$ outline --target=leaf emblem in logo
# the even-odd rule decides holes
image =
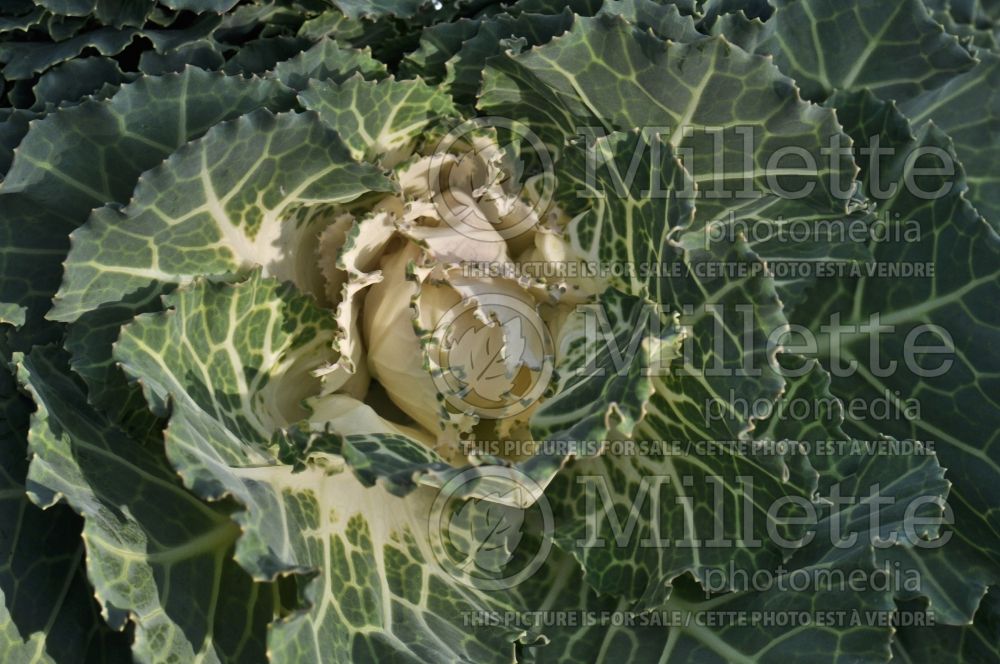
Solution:
[[[493,401],[503,401],[510,393],[518,370],[522,364],[522,358],[527,344],[520,318],[515,316],[502,325],[478,325],[466,329],[448,353],[448,364],[451,372],[464,386],[463,391]]]
[[[524,518],[524,510],[496,502],[496,498],[507,494],[495,493],[482,498],[469,500],[453,515],[449,523],[449,533],[453,542],[464,557],[457,565],[459,569],[468,572],[474,568],[492,574],[500,574],[511,559],[522,538]],[[521,491],[518,486],[508,492]]]

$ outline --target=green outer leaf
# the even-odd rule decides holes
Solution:
[[[612,433],[630,436],[639,420],[643,417],[653,390],[653,378],[647,374],[657,366],[665,367],[679,355],[683,334],[677,327],[676,317],[661,316],[651,302],[610,289],[601,295],[595,307],[576,310],[564,324],[555,367],[558,377],[553,397],[545,401],[532,415],[530,422],[533,439],[547,441],[603,441]],[[633,359],[628,356],[630,347],[639,351]],[[591,348],[598,338],[609,341]]]
[[[88,571],[97,595],[113,625],[128,615],[136,624],[135,656],[141,661],[165,661],[203,657],[210,661],[265,661],[265,647],[261,637],[276,605],[276,588],[256,585],[231,559],[232,548],[239,531],[224,510],[209,507],[185,490],[158,449],[139,445],[91,409],[80,386],[69,379],[65,355],[53,347],[39,347],[18,361],[18,378],[37,403],[28,440],[34,456],[28,475],[28,495],[43,508],[63,499],[83,516]]]
[[[693,194],[693,182],[670,146],[660,139],[639,131],[613,133],[599,137],[584,146],[568,146],[556,167],[557,202],[573,220],[566,230],[571,242],[580,255],[610,271],[612,285],[629,294],[658,301],[661,284],[670,276],[661,274],[661,269],[673,262],[675,250],[669,242],[680,230],[691,225],[695,209]]]
[[[58,44],[71,39],[83,32],[87,25],[87,18],[83,17],[74,17],[50,14],[46,13],[43,25],[52,40]],[[53,46],[45,42],[39,42],[38,46]],[[35,52],[45,54],[46,49],[41,49]]]
[[[752,53],[758,52],[761,48],[761,43],[768,38],[773,27],[773,23],[765,23],[758,19],[749,19],[741,12],[722,15],[713,25],[710,33],[714,36],[721,35],[734,44],[746,51]]]
[[[158,163],[177,147],[203,134],[210,126],[264,105],[281,110],[294,104],[292,92],[273,80],[237,79],[189,68],[181,73],[157,78],[145,77],[126,85],[107,101],[87,101],[77,107],[57,111],[33,123],[28,137],[21,142],[11,174],[0,193],[0,275],[0,298],[28,307],[28,324],[17,344],[40,343],[52,338],[40,325],[61,280],[61,266],[69,249],[68,233],[85,221],[92,207],[108,202],[126,203],[141,172]],[[130,306],[87,312],[70,330],[67,345],[73,354],[72,365],[90,386],[89,398],[104,413],[138,419],[122,422],[138,435],[156,425],[135,406],[143,404],[111,362],[111,346],[122,323],[129,320],[138,306],[135,296]],[[152,304],[160,306],[155,295]]]
[[[362,21],[350,19],[335,7],[331,7],[301,22],[296,32],[297,36],[316,41],[326,37],[330,37],[347,42],[363,33],[366,26],[371,28],[374,22],[366,24]],[[247,9],[246,12],[281,12],[282,8],[271,5],[270,7]]]
[[[799,98],[792,83],[764,58],[749,55],[718,37],[685,44],[666,42],[636,30],[619,17],[599,17],[591,19],[578,18],[572,29],[543,46],[517,55],[494,58],[488,65],[478,106],[482,111],[524,121],[552,145],[561,145],[566,137],[584,133],[595,135],[636,128],[659,132],[684,159],[684,166],[697,183],[733,180],[746,182],[744,156],[751,157],[753,191],[766,195],[779,194],[765,176],[772,175],[786,192],[806,192],[794,200],[783,195],[791,213],[820,212],[839,214],[846,212],[848,199],[834,188],[849,192],[854,175],[853,163],[834,163],[822,153],[832,139],[843,134],[832,111],[807,104]],[[774,160],[775,155],[791,144],[809,153],[817,167],[814,173],[801,167],[801,161]],[[735,131],[740,125],[754,128],[754,154],[745,156],[745,137]],[[720,204],[729,206],[738,188],[729,184],[722,191],[732,194]],[[702,196],[696,204],[713,207],[716,202]],[[721,150],[724,167],[720,176],[717,157]],[[727,127],[721,137],[709,127]],[[620,68],[607,63],[629,63]]]
[[[89,102],[53,113],[33,124],[28,136],[19,145],[14,162],[3,186],[3,192],[23,192],[45,206],[57,201],[59,212],[67,211],[81,225],[91,209],[109,202],[126,203],[140,174],[159,163],[176,149],[219,123],[263,106],[276,111],[289,109],[294,102],[292,92],[271,80],[233,78],[188,67],[184,72],[157,77],[144,77],[123,86],[110,100]]]
[[[370,49],[374,57],[379,61],[387,64],[399,62],[405,54],[417,47],[420,33],[417,22],[400,21],[390,17],[384,17],[373,20],[365,19],[352,19],[332,8],[312,21],[308,20],[303,22],[297,34],[313,41],[327,37],[333,39],[342,45],[360,49]],[[443,13],[435,13],[422,19],[423,23],[430,24],[435,20],[447,21],[453,19],[455,14]]]
[[[759,259],[743,245],[714,244],[709,251],[680,253],[675,260],[691,271],[664,281],[658,300],[666,311],[680,312],[680,325],[685,336],[683,360],[654,372],[651,395],[631,439],[639,442],[634,451],[583,460],[554,480],[548,495],[556,515],[556,541],[582,562],[587,580],[598,592],[623,596],[635,610],[658,608],[669,595],[671,581],[688,571],[703,580],[720,573],[731,584],[730,570],[772,569],[789,553],[765,534],[766,524],[759,518],[754,524],[761,547],[674,545],[683,539],[712,540],[718,532],[737,542],[743,525],[731,509],[725,517],[710,512],[720,489],[728,506],[748,502],[763,512],[771,502],[785,496],[811,497],[816,476],[803,456],[749,444],[746,450],[731,446],[705,453],[702,446],[713,441],[736,441],[746,437],[755,425],[753,415],[725,408],[737,394],[752,402],[773,402],[783,390],[784,380],[769,367],[777,349],[768,344],[767,335],[787,324],[770,280],[759,271],[746,270],[743,278],[710,277],[697,266],[709,262],[753,266]],[[627,528],[629,515],[638,515],[633,534],[620,543],[602,507],[609,498],[621,525]],[[791,541],[801,536],[802,528],[780,518],[770,524]],[[751,477],[755,489],[750,497],[737,477]],[[739,365],[749,357],[761,375],[745,372]],[[586,515],[597,508],[596,534]],[[595,536],[607,541],[603,547],[584,543]],[[659,538],[670,541],[670,546],[642,545]],[[717,418],[705,417],[713,405],[721,412]],[[652,510],[659,504],[659,519]],[[646,488],[655,496],[642,495]]]
[[[324,432],[304,432],[297,428],[276,434],[280,460],[293,466],[297,471],[306,468],[318,458],[321,462],[331,455],[339,455],[364,487],[377,486],[395,496],[405,496],[422,487],[441,489],[457,478],[461,479],[461,497],[481,499],[520,509],[530,508],[539,497],[535,492],[519,491],[509,496],[498,495],[512,488],[502,480],[498,483],[490,476],[477,475],[476,466],[469,465],[459,468],[451,466],[434,450],[404,435],[387,433],[338,433],[326,423]],[[517,479],[523,475],[535,481],[543,489],[563,464],[565,457],[539,455],[514,465]]]
[[[205,39],[211,39],[214,32],[221,22],[221,16],[207,13],[195,17],[187,27],[178,28],[172,25],[171,29],[155,30],[143,30],[142,35],[151,41],[156,51],[166,52],[179,48],[183,45]]]
[[[569,7],[573,13],[582,16],[593,16],[600,10],[603,4],[603,0],[517,0],[507,8],[508,13],[515,15],[523,13],[548,14],[558,13]],[[678,0],[682,4],[693,2],[695,0]]]
[[[28,467],[26,438],[31,401],[16,392],[16,381],[5,365],[0,370],[0,533],[0,647],[0,660],[17,664],[44,662],[76,662],[85,657],[92,661],[131,662],[125,636],[114,632],[105,624],[94,601],[83,564],[84,549],[80,536],[80,519],[68,509],[61,506],[43,511],[29,501],[25,491],[25,479]],[[4,365],[10,358],[4,348]]]
[[[11,325],[15,327],[19,327],[25,323],[26,308],[20,305],[4,302],[0,302],[0,324],[4,324]]]
[[[0,111],[0,184],[9,168],[13,159],[13,152],[28,131],[29,121],[35,117],[34,112],[10,108]]]
[[[271,627],[268,650],[277,661],[363,661],[387,659],[398,661],[511,661],[513,636],[504,630],[470,632],[462,626],[462,611],[496,609],[496,601],[443,575],[434,564],[427,538],[427,515],[435,492],[422,488],[401,501],[380,488],[365,489],[351,474],[341,472],[343,460],[331,455],[287,466],[275,459],[271,435],[282,438],[299,400],[319,387],[308,373],[332,358],[333,319],[307,297],[256,273],[237,286],[199,281],[179,289],[166,300],[172,311],[140,316],[122,332],[115,354],[129,375],[142,381],[151,406],[162,411],[170,400],[172,415],[166,437],[167,453],[188,487],[209,500],[231,495],[244,509],[233,515],[244,531],[237,543],[236,560],[257,579],[273,579],[277,574],[318,572],[318,576],[304,585],[302,598],[308,608]]]
[[[568,29],[573,22],[574,16],[567,8],[563,12],[547,15],[521,13],[516,17],[503,14],[481,21],[475,35],[463,41],[454,54],[445,64],[447,74],[445,84],[458,103],[473,104],[482,86],[482,79],[485,63],[493,56],[499,55],[509,48],[517,50],[545,43]]]
[[[112,208],[97,209],[86,225],[74,232],[63,284],[55,299],[50,318],[69,322],[102,304],[116,302],[136,291],[158,283],[161,287],[188,282],[198,275],[228,275],[258,264],[284,278],[294,278],[299,268],[285,250],[295,254],[300,241],[309,240],[310,224],[291,224],[292,207],[348,202],[369,191],[390,191],[393,185],[373,166],[354,163],[334,132],[321,123],[315,113],[274,115],[262,110],[217,126],[140,179],[131,203],[121,212]]]
[[[979,53],[980,62],[970,70],[953,78],[937,89],[901,103],[900,109],[916,127],[926,122],[931,122],[948,135],[954,144],[954,149],[965,170],[968,199],[987,220],[994,230],[1000,231],[1000,167],[1000,160],[997,156],[1000,143],[1000,56],[990,53]]]
[[[421,31],[420,36],[419,47],[405,55],[400,65],[400,74],[421,76],[428,84],[436,84],[442,81],[447,73],[446,64],[462,46],[465,41],[475,36],[483,20],[462,18],[454,22],[439,23]]]
[[[302,90],[314,79],[339,83],[343,82],[357,74],[365,78],[380,78],[386,75],[386,66],[372,57],[369,49],[356,49],[342,46],[327,38],[323,38],[312,47],[299,53],[294,57],[277,64],[271,74],[285,85],[297,90]]]
[[[215,35],[221,41],[239,45],[259,32],[262,37],[274,34],[295,34],[305,22],[304,18],[314,12],[322,11],[323,7],[309,0],[302,2],[296,0],[292,2],[276,2],[247,4],[242,3],[222,15],[221,28]],[[319,37],[299,33],[298,36],[314,40]]]
[[[975,53],[979,48],[995,52],[1000,48],[1000,44],[997,40],[998,35],[995,28],[981,28],[974,25],[957,22],[950,12],[942,9],[930,12],[932,16],[948,33],[957,37],[961,43]],[[931,5],[925,2],[930,10]]]
[[[30,132],[17,149],[15,161],[0,193],[0,275],[0,299],[28,307],[28,324],[21,334],[29,342],[43,343],[51,332],[42,332],[42,318],[59,286],[61,265],[69,249],[68,234],[85,221],[93,207],[109,202],[126,203],[140,174],[163,160],[178,147],[204,133],[211,126],[265,105],[282,111],[294,103],[293,93],[276,81],[257,79],[237,79],[188,67],[184,72],[155,78],[145,77],[126,85],[107,101],[89,101],[69,109],[62,109],[32,123]],[[75,366],[88,382],[94,402],[107,413],[135,403],[118,370],[110,363],[110,345],[117,336],[118,327],[132,316],[127,307],[117,321],[104,312],[87,312],[70,336]],[[86,349],[72,340],[86,338]],[[103,332],[96,333],[98,319]]]
[[[995,0],[951,0],[948,4],[949,9],[958,21],[965,23],[987,24],[994,25],[1000,20],[1000,7]]]
[[[665,123],[663,110],[682,113],[678,95],[664,95],[661,105],[637,119],[642,102],[611,111],[615,124],[644,126],[644,136],[598,130],[586,138],[587,151],[566,146],[555,171],[559,181],[558,204],[572,216],[583,215],[574,225],[573,237],[589,260],[635,265],[641,270],[659,263],[660,245],[669,231],[687,247],[698,247],[710,236],[724,235],[733,240],[741,228],[751,227],[756,231],[750,247],[770,264],[865,261],[870,258],[863,246],[843,239],[827,229],[842,228],[848,192],[804,201],[775,189],[764,174],[782,139],[768,146],[771,127],[757,131],[756,153],[747,154],[743,139],[731,133],[723,137],[728,152],[722,155],[714,144],[717,135],[699,131],[686,138],[674,128],[650,127],[651,122]],[[722,80],[737,73],[748,89],[739,106],[728,109],[728,98],[716,105],[722,91],[704,92],[703,100],[683,111],[696,129],[717,125],[752,127],[756,123],[742,120],[756,112],[753,107],[782,109],[765,121],[775,126],[774,135],[803,131],[803,127],[812,127],[816,133],[789,140],[790,145],[805,145],[820,165],[832,139],[845,147],[851,143],[832,116],[775,91],[783,82],[766,63],[733,50],[730,56],[723,41],[681,47],[668,45],[665,58],[656,59],[643,52],[626,58],[635,68],[646,59],[651,72],[679,70],[685,78],[679,84],[712,90],[715,75]],[[543,94],[533,75],[565,75],[566,67],[577,67],[588,53],[582,35],[612,33],[620,23],[592,22],[575,28],[582,37],[565,51],[578,55],[574,58],[557,50],[571,35],[563,36],[521,60],[532,65],[517,85],[529,89],[531,97]],[[620,97],[600,90],[601,73],[588,69],[568,83],[575,103],[594,108],[612,108]],[[798,185],[780,184],[793,192],[800,186],[825,187],[832,176],[844,183],[854,176],[850,157]],[[789,276],[778,281],[782,301],[790,308],[799,303],[815,278]],[[542,116],[542,122],[554,121],[569,132],[568,118],[577,116],[566,103]],[[512,96],[510,101],[486,108],[523,114],[527,121],[540,119]],[[807,221],[816,224],[806,241],[788,241],[788,227],[794,224],[797,231]],[[749,175],[743,162],[745,156],[754,160],[753,187],[756,196],[743,196]],[[678,175],[677,153],[682,156],[693,178]],[[707,57],[702,51],[725,59],[717,68],[703,64]],[[642,279],[632,275],[626,289],[643,288]],[[615,52],[625,48],[612,40],[611,46],[594,46]],[[729,196],[718,197],[717,185],[725,185]],[[722,178],[715,160],[724,160]],[[648,220],[649,230],[633,231],[646,227],[636,220]],[[656,130],[664,134],[653,139]]]
[[[713,661],[705,656],[713,651],[725,657],[714,645],[718,639],[744,641],[736,648],[751,656],[750,661],[813,661],[817,650],[830,653],[833,660],[884,661],[888,659],[892,629],[888,624],[869,621],[889,617],[896,610],[891,591],[868,586],[860,591],[822,582],[823,574],[835,569],[847,574],[859,571],[871,572],[878,567],[873,552],[873,539],[895,536],[905,542],[905,510],[913,500],[930,496],[942,500],[948,485],[933,455],[887,456],[872,455],[856,475],[847,478],[839,484],[841,496],[867,496],[870,488],[879,484],[881,497],[894,499],[892,507],[882,507],[878,532],[869,531],[868,513],[873,508],[864,498],[849,506],[832,509],[819,507],[819,520],[813,541],[794,554],[786,567],[786,587],[793,574],[810,574],[807,578],[818,579],[805,593],[776,587],[762,592],[738,592],[706,602],[716,611],[733,611],[746,614],[754,610],[797,612],[843,612],[840,623],[832,626],[809,624],[780,628],[780,634],[766,634],[755,628],[725,627],[701,638],[702,643],[691,649],[688,655],[693,661]],[[839,533],[844,537],[858,536],[853,546],[833,548],[831,527],[839,522]],[[933,505],[928,509],[917,511],[918,515],[930,519],[941,516],[939,508]],[[879,483],[887,476],[897,478],[888,485]],[[852,617],[860,617],[861,625],[849,622]]]
[[[30,662],[46,664],[51,664],[54,660],[44,652],[44,636],[42,632],[36,632],[26,639],[22,640],[15,622],[6,606],[5,596],[1,590],[0,593],[0,615],[0,653],[6,660],[20,664],[26,664]]]
[[[960,530],[952,528],[945,531],[945,536],[951,538],[944,546],[928,549],[893,547],[876,552],[879,567],[891,569],[897,578],[919,575],[920,588],[913,590],[905,588],[897,594],[897,600],[909,600],[920,599],[929,606],[924,616],[933,619],[935,625],[966,625],[971,621],[982,601],[991,579],[996,577],[996,568],[973,543],[968,542],[960,532],[966,522],[959,512],[954,521]],[[954,476],[957,486],[963,486],[962,477]],[[954,506],[957,501],[952,500],[950,504]]]
[[[102,23],[115,27],[134,26],[138,27],[144,24],[156,7],[156,0],[97,0],[96,16]]]
[[[893,442],[878,438],[871,440],[854,440],[844,432],[844,404],[830,392],[832,377],[815,359],[805,360],[799,356],[784,355],[782,365],[800,375],[789,378],[787,390],[768,418],[754,431],[755,439],[774,442],[789,441],[807,446],[810,463],[819,473],[818,493],[822,496],[830,496],[831,488],[857,472],[880,454],[878,445]],[[972,551],[960,538],[940,546],[928,548],[894,546],[875,550],[876,566],[880,569],[891,569],[896,579],[920,578],[919,589],[912,591],[899,582],[895,599],[904,600],[924,597],[930,600],[934,620],[939,623],[962,624],[970,620],[986,590],[991,573],[980,552]],[[869,467],[870,480],[859,485],[861,492],[853,494],[856,499],[865,499],[872,485],[891,486],[899,477],[898,463],[890,459],[875,472]],[[802,404],[809,404],[808,413],[801,414]]]
[[[848,496],[855,502],[831,512],[829,501],[815,503],[821,521],[812,531],[819,537],[793,553],[783,572],[785,588],[739,592],[709,598],[688,578],[680,577],[662,613],[636,617],[634,625],[618,626],[581,622],[569,627],[547,624],[535,629],[553,641],[548,646],[529,649],[528,661],[649,661],[656,660],[708,662],[757,661],[814,661],[817,647],[839,659],[886,660],[891,632],[886,625],[867,621],[885,618],[894,611],[893,588],[841,589],[811,582],[805,592],[788,589],[790,579],[807,573],[816,580],[836,569],[846,574],[883,568],[882,549],[873,546],[876,537],[887,540],[894,533],[900,543],[888,551],[914,550],[904,528],[906,509],[912,500],[930,497],[938,501],[916,513],[940,520],[940,505],[949,488],[933,454],[900,455],[860,454],[840,457],[819,453],[816,443],[847,439],[837,426],[842,420],[840,404],[828,394],[829,376],[813,361],[808,361],[806,373],[792,380],[784,399],[812,399],[824,393],[835,409],[825,417],[809,417],[801,421],[792,417],[776,415],[760,423],[754,433],[759,439],[771,441],[791,439],[794,452],[794,441],[811,442],[809,456],[821,470],[819,496]],[[598,619],[609,611],[627,612],[635,606],[629,597],[596,596],[574,568],[556,557],[542,587],[522,586],[526,611],[542,605],[549,611],[588,611]],[[727,615],[757,616],[810,613],[819,611],[834,618],[832,624],[774,625],[717,621]],[[868,532],[870,491],[877,486],[880,496],[893,499],[892,507],[880,507],[879,532]],[[835,519],[841,521],[840,538],[856,533],[858,539],[848,547],[832,548],[830,527]],[[609,573],[627,579],[627,567],[609,568]],[[932,538],[939,530],[933,525],[920,534]],[[924,578],[923,588],[934,585]],[[934,550],[949,554],[949,547]]]
[[[351,19],[364,18],[376,19],[386,16],[398,17],[402,19],[411,18],[432,4],[431,0],[334,0],[334,4],[346,15]]]
[[[556,201],[573,220],[567,231],[580,256],[611,271],[611,282],[618,288],[637,294],[655,294],[661,288],[660,283],[677,277],[664,269],[672,263],[669,241],[674,238],[689,248],[699,249],[718,239],[734,241],[743,228],[753,228],[757,235],[747,244],[771,266],[782,262],[862,261],[871,259],[864,244],[847,241],[836,232],[847,220],[828,212],[801,212],[796,201],[773,195],[746,200],[708,200],[677,159],[673,148],[659,137],[635,131],[613,133],[588,140],[585,147],[568,145],[555,169],[557,183]],[[817,276],[791,273],[776,280],[776,286],[787,311],[798,305]],[[799,235],[804,223],[814,224],[807,238]],[[796,241],[788,241],[792,224]]]
[[[273,432],[297,421],[306,414],[301,401],[319,390],[319,381],[310,372],[333,358],[334,319],[309,296],[297,292],[292,285],[262,277],[259,268],[236,286],[199,279],[164,297],[164,303],[174,311],[142,314],[124,328],[115,348],[115,357],[134,380],[142,380],[144,393],[154,411],[165,416],[173,410],[168,436],[168,454],[177,466],[199,465],[205,453],[232,466],[274,462],[268,447]],[[214,488],[199,485],[197,490],[211,498],[220,498],[221,485],[214,481]],[[214,317],[216,311],[229,312],[227,317]],[[212,450],[200,450],[206,443]]]
[[[153,51],[144,51],[140,57],[139,70],[148,75],[161,75],[172,72],[178,72],[183,70],[189,65],[205,70],[214,71],[222,68],[225,61],[218,44],[208,40],[199,40],[187,43],[173,50],[160,53]]]
[[[887,549],[879,553],[880,564],[887,560],[902,570],[916,569],[925,580],[919,593],[902,593],[900,599],[925,596],[929,599],[935,619],[940,623],[963,624],[971,619],[982,596],[996,575],[995,565],[989,557],[990,539],[963,536],[963,523],[973,532],[982,515],[963,516],[969,509],[956,490],[951,501],[958,529],[948,533],[952,540],[947,546],[930,550]],[[878,137],[881,146],[895,150],[896,157],[876,170],[871,163],[863,162],[862,174],[866,192],[874,196],[876,173],[883,190],[894,182],[899,185],[900,172],[913,149],[917,146],[908,121],[890,104],[883,103],[866,92],[855,94],[837,94],[830,101],[836,105],[848,131],[858,138],[858,149],[872,148],[871,137]],[[937,214],[929,202],[903,196],[901,201],[893,198],[883,214],[887,219],[898,215],[901,222],[912,224],[915,218],[921,225],[921,235],[915,252],[912,242],[888,242],[875,255],[885,260],[897,252],[914,262],[927,258],[927,232],[925,223]],[[959,210],[969,210],[949,217],[969,221],[976,215],[958,200],[962,187],[961,172],[943,184],[951,185],[941,208],[957,204]],[[830,302],[832,310],[853,307],[848,301],[852,285],[861,281],[856,278],[846,284],[828,284],[821,291],[826,298],[835,290],[844,301]],[[878,438],[886,424],[873,416],[871,422],[856,418],[850,422],[850,429],[859,435]],[[897,426],[894,435],[924,435],[933,443],[932,430]],[[921,381],[908,381],[907,392],[898,394],[912,404],[915,398],[912,385]],[[856,403],[861,399],[885,398],[885,394],[859,397],[851,393],[841,393]],[[825,378],[821,398],[831,394],[829,373],[821,371]],[[918,180],[920,186],[935,190],[943,181],[932,178],[931,182]],[[961,492],[968,488],[961,476],[953,475]],[[847,438],[838,427],[834,439],[842,440]],[[883,356],[891,347],[886,343],[882,348]],[[926,383],[937,383],[949,377],[945,376]],[[902,424],[906,420],[901,413],[896,419]],[[897,350],[892,350],[895,362],[899,359]],[[878,279],[868,279],[873,285]]]
[[[380,485],[394,495],[405,496],[416,488],[419,475],[429,472],[452,470],[438,454],[429,448],[406,437],[392,434],[361,434],[341,435],[335,434],[313,435],[312,440],[287,448],[285,460],[294,464],[309,458],[314,452],[338,454],[342,456],[360,482],[366,486]]]
[[[11,42],[0,45],[0,61],[4,62],[3,73],[6,78],[14,80],[31,78],[33,74],[39,73],[52,66],[80,55],[84,49],[93,48],[103,55],[115,55],[122,51],[138,33],[131,29],[100,28],[58,43],[47,43],[39,42],[21,43]]]
[[[931,148],[953,155],[949,139],[934,126],[926,123],[915,135],[893,105],[878,101],[866,93],[840,97],[836,103],[842,120],[862,149],[871,135],[880,136],[883,148],[894,148],[895,154],[881,164],[879,186],[900,183],[894,196],[879,203],[889,219],[919,225],[919,239],[902,236],[872,243],[872,253],[878,263],[933,263],[938,269],[932,277],[901,279],[859,276],[820,282],[793,320],[817,331],[838,315],[840,325],[870,324],[872,315],[879,314],[879,325],[892,327],[892,332],[883,331],[875,341],[869,334],[845,334],[839,342],[821,335],[819,357],[828,367],[834,360],[831,350],[839,351],[840,374],[835,371],[830,391],[843,400],[908,399],[921,404],[916,416],[901,408],[898,417],[850,421],[849,433],[869,440],[883,435],[933,442],[935,451],[956,482],[949,501],[956,515],[953,546],[963,549],[952,561],[961,561],[965,598],[951,598],[949,612],[970,608],[969,596],[976,597],[987,583],[996,583],[1000,551],[1000,527],[994,507],[1000,500],[997,477],[1000,467],[995,381],[1000,359],[990,339],[1000,324],[993,303],[998,300],[1000,239],[965,199],[964,174],[959,166],[953,176],[925,173],[915,178],[916,186],[928,193],[945,186],[941,196],[929,200],[916,195],[904,184],[904,169],[940,166],[940,160],[925,150]],[[908,366],[902,341],[920,325],[930,325],[949,333],[953,354],[936,356],[917,351]],[[912,366],[935,370],[948,358],[953,364],[938,376],[920,376]],[[878,352],[879,368],[897,363],[889,376],[875,376],[873,346]],[[938,335],[916,337],[916,345],[942,343]],[[865,190],[874,195],[874,171],[865,172]],[[851,360],[858,363],[853,373],[843,369]],[[918,160],[908,159],[918,148],[925,152]],[[945,569],[934,573],[955,575]]]
[[[755,18],[765,21],[773,14],[774,9],[768,0],[693,0],[698,6],[696,13],[703,14],[699,25],[703,29],[714,27],[714,21],[725,16],[741,13],[750,18]]]
[[[968,197],[995,229],[1000,228],[1000,197],[996,174],[1000,166],[996,156],[1000,143],[996,137],[1000,134],[1000,56],[985,51],[972,55],[929,16],[921,0],[902,0],[896,3],[846,3],[835,0],[798,0],[784,2],[768,25],[769,38],[757,46],[760,53],[774,53],[776,64],[801,87],[805,98],[821,101],[838,89],[846,91],[868,91],[885,100],[896,100],[915,126],[930,119],[954,140],[955,149],[967,172]],[[844,48],[860,54],[855,58],[831,57]]]
[[[13,334],[12,345],[19,348],[23,345],[20,338],[32,339],[39,335],[45,335],[43,314],[49,308],[52,295],[59,286],[59,266],[69,248],[68,235],[76,225],[59,211],[49,211],[39,205],[36,201],[21,193],[11,194],[0,192],[0,300],[24,308],[25,315],[24,328]]]
[[[776,11],[770,21],[774,23],[769,39],[761,44],[761,53],[772,53],[779,68],[796,81],[806,99],[822,101],[835,90],[856,91],[866,89],[883,98],[903,100],[938,87],[956,75],[971,68],[976,61],[956,40],[931,19],[921,0],[900,0],[890,3],[864,2],[844,2],[836,0],[780,0]],[[852,57],[839,57],[846,52],[853,53]]]
[[[221,13],[229,11],[237,4],[238,0],[158,0],[160,4],[174,10],[188,10],[196,12],[210,12]]]
[[[96,7],[97,0],[38,0],[38,4],[54,14],[58,14],[72,16],[87,16],[93,13]]]
[[[128,79],[113,59],[102,57],[70,60],[54,67],[43,74],[33,89],[37,108],[43,108],[49,104],[59,105],[78,102],[85,96],[96,93],[106,84],[116,86]]]
[[[274,69],[279,63],[296,57],[311,44],[308,40],[286,35],[277,35],[261,37],[245,43],[230,57],[221,70],[227,74],[234,75],[262,75]]]
[[[432,126],[458,115],[451,98],[441,91],[416,80],[398,81],[390,78],[379,81],[366,81],[357,74],[340,84],[325,80],[311,80],[299,96],[302,106],[318,113],[322,121],[337,131],[355,159],[362,161],[381,159],[412,144]]]
[[[540,583],[520,586],[520,604],[526,612],[542,610],[572,616],[578,621],[564,625],[549,620],[529,631],[529,638],[543,634],[547,639],[525,649],[525,662],[675,661],[704,663],[815,662],[819,651],[832,661],[887,661],[893,629],[884,621],[896,611],[892,588],[866,587],[854,589],[823,581],[860,572],[871,573],[877,568],[873,538],[895,536],[907,544],[904,513],[911,501],[926,496],[942,498],[948,486],[933,455],[895,456],[870,455],[853,473],[836,482],[840,495],[867,497],[871,487],[879,485],[881,497],[894,499],[893,507],[882,507],[879,532],[868,532],[869,499],[833,510],[817,503],[818,519],[812,542],[795,552],[780,572],[775,571],[773,587],[753,588],[711,597],[687,575],[677,577],[671,596],[658,609],[644,615],[635,613],[631,599],[596,593],[570,556],[555,550],[538,574]],[[831,547],[831,525],[838,521],[840,538],[857,538],[851,546]],[[917,513],[930,519],[940,516],[940,510],[935,507]],[[804,615],[815,620],[779,625]],[[616,615],[634,621],[623,625],[614,621]],[[808,578],[806,590],[795,590]],[[821,613],[826,623],[815,621]],[[625,578],[626,569],[615,570]]]
[[[770,443],[788,442],[805,446],[810,464],[818,473],[817,492],[821,495],[828,495],[832,486],[857,472],[858,466],[865,454],[826,454],[822,446],[829,442],[850,442],[850,437],[843,431],[844,405],[830,393],[831,375],[815,360],[783,352],[777,359],[786,377],[786,389],[767,414],[757,424],[753,432],[754,440]],[[790,407],[795,402],[813,405],[805,415],[796,415]]]
[[[963,626],[901,627],[894,640],[893,657],[907,664],[934,664],[944,661],[959,661],[977,664],[986,664],[996,661],[1000,653],[1000,592],[995,586],[981,603],[972,624]]]
[[[46,13],[43,7],[36,5],[29,5],[26,12],[11,16],[5,15],[0,15],[0,34],[5,34],[9,32],[26,32],[32,28],[38,26],[42,21]]]
[[[142,393],[127,382],[111,356],[112,345],[118,337],[121,326],[140,313],[159,310],[161,306],[160,293],[155,286],[132,295],[126,302],[103,306],[84,315],[68,327],[63,344],[71,355],[70,362],[72,369],[88,386],[88,402],[138,440],[161,439],[162,422],[148,411]]]
[[[659,38],[686,43],[705,37],[697,31],[694,20],[689,12],[682,11],[681,3],[669,2],[656,2],[652,0],[607,0],[603,5],[598,15],[616,15],[622,17],[643,30],[649,30]]]

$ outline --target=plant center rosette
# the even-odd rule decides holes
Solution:
[[[312,421],[344,433],[397,433],[417,440],[455,465],[466,463],[471,441],[483,438],[529,441],[528,421],[550,387],[556,345],[565,321],[577,305],[594,296],[596,283],[579,279],[547,276],[541,265],[563,268],[577,260],[564,234],[569,220],[551,201],[551,173],[517,179],[517,158],[511,146],[500,147],[492,130],[455,139],[449,134],[428,154],[415,154],[394,167],[399,193],[367,197],[337,214],[320,236],[317,250],[325,297],[336,309],[338,360],[316,371],[323,381],[322,395],[309,399]],[[517,446],[506,447],[517,456]]]

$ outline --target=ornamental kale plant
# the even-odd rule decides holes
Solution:
[[[203,0],[10,0],[0,12],[0,662],[56,662],[995,662],[1000,660],[1000,4],[992,0]]]

